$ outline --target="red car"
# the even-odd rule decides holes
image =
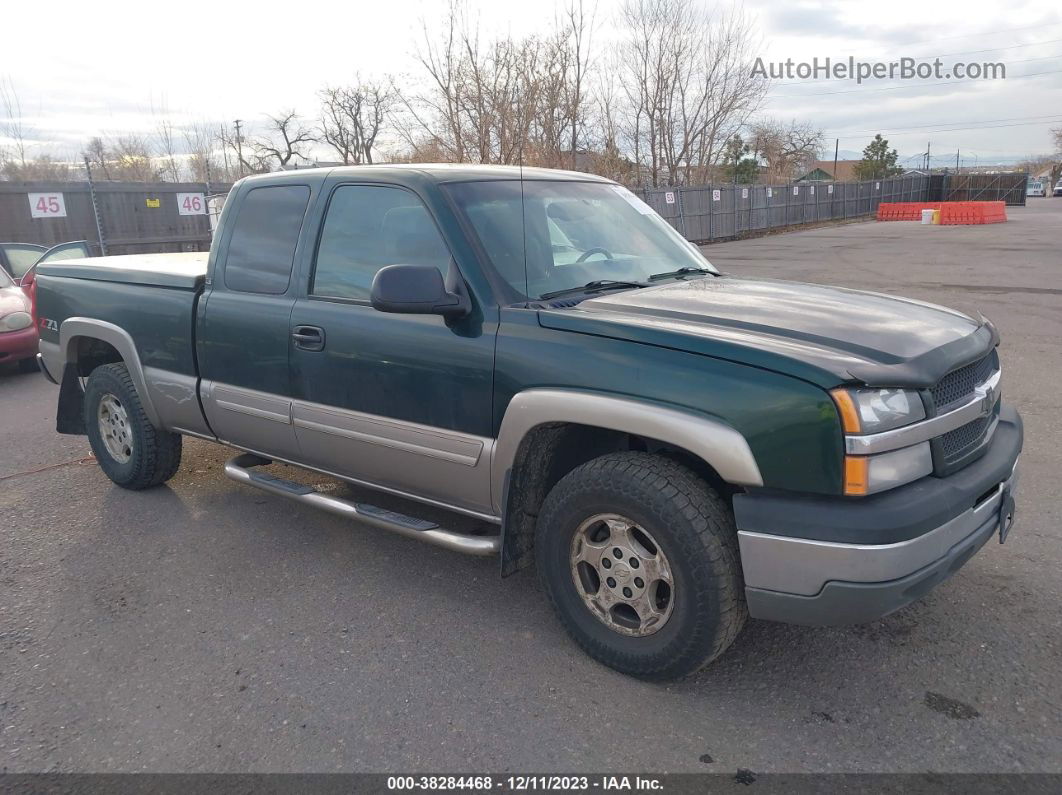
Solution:
[[[13,281],[6,271],[0,269],[0,365],[17,361],[21,370],[29,372],[36,368],[36,358],[38,346],[38,334],[32,314],[31,300]]]
[[[17,281],[8,273],[8,267],[0,267],[0,365],[16,361],[23,372],[31,372],[37,369],[38,335],[36,319],[36,267],[41,262],[65,259],[90,257],[91,252],[88,244],[82,240],[58,245],[44,251],[31,266],[17,269],[20,277]],[[0,247],[17,246],[21,249],[32,248],[27,244],[0,244]],[[9,261],[6,265],[14,264]]]

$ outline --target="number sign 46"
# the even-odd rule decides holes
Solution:
[[[205,195],[201,193],[176,193],[179,215],[202,215],[206,214],[206,208]]]

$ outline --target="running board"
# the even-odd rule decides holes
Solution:
[[[485,556],[497,553],[500,548],[500,536],[478,536],[454,532],[440,527],[437,523],[409,516],[365,503],[360,503],[321,493],[310,487],[264,472],[255,472],[254,468],[271,464],[270,460],[251,453],[244,453],[233,458],[224,465],[225,475],[231,479],[349,519],[355,519],[370,525],[466,554]]]

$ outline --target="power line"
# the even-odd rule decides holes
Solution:
[[[891,132],[897,132],[935,127],[942,125],[971,123],[969,124],[992,124],[1000,122],[1010,122],[1023,121],[1031,124],[1042,123],[1048,123],[1058,120],[1062,120],[1062,114],[1049,114],[1040,116],[1018,117],[1011,117],[994,119],[972,120],[941,121],[920,125],[914,125],[895,129]],[[882,128],[872,129],[849,129],[839,131],[849,133],[877,132]],[[830,134],[836,136],[837,130]],[[973,127],[964,129],[977,129]]]
[[[912,130],[908,131],[898,130],[889,130],[887,127],[880,130],[868,132],[883,132],[893,137],[897,136],[918,135],[926,135],[938,133],[949,133],[963,131],[991,130],[996,129],[1027,126],[1033,126],[1054,123],[1051,121],[1042,121],[1038,122],[1031,122],[974,127],[961,127],[921,130]],[[842,137],[835,133],[831,133],[826,137]],[[856,133],[847,133],[848,138],[852,137]],[[1061,117],[1058,121],[1062,121]]]
[[[936,37],[933,39],[908,41],[891,43],[890,47],[901,46],[906,46],[924,43],[934,43],[940,41],[944,41],[967,38],[973,38],[1033,29],[1040,29],[1058,26],[1062,21],[1054,22],[1004,29],[999,29],[988,31],[981,33],[963,34],[946,37]]]
[[[868,89],[851,89],[842,91],[820,92],[814,92],[803,94],[788,95],[784,94],[768,97],[767,101],[777,98],[805,98],[819,96],[846,94],[860,92],[868,93],[869,92],[890,91],[917,88],[925,88],[946,85],[957,85],[983,83],[988,81],[975,79],[957,80],[923,84],[915,83],[908,85]],[[1051,70],[1043,72],[1021,75],[1005,78],[1007,80],[1013,80],[1062,73],[1062,70]]]

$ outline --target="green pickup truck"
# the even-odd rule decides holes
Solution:
[[[874,620],[920,597],[960,567],[992,537],[1007,538],[1023,427],[1016,411],[1000,401],[999,337],[993,325],[941,307],[879,294],[723,274],[628,189],[591,175],[543,170],[457,165],[334,168],[257,176],[240,181],[228,196],[211,252],[98,258],[41,265],[38,277],[40,358],[45,374],[59,385],[57,431],[87,435],[100,467],[115,484],[132,490],[158,486],[178,471],[184,435],[226,444],[239,451],[224,467],[229,478],[271,493],[464,553],[498,556],[503,576],[534,562],[560,620],[588,654],[619,671],[652,680],[683,676],[719,656],[750,617],[811,625],[837,625]],[[274,462],[293,464],[401,498],[387,508],[299,484],[267,469]],[[401,506],[425,505],[476,518],[482,531],[458,532]]]

